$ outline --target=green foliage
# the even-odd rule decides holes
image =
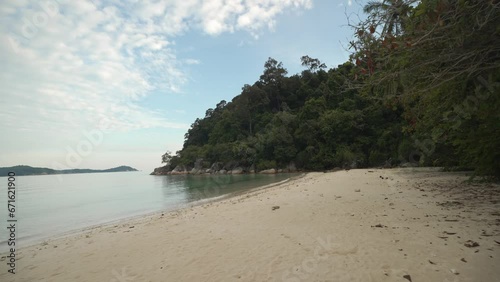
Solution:
[[[394,130],[374,131],[382,138],[370,152],[369,163],[378,159],[380,155],[394,155],[382,148],[397,144],[398,162],[414,161],[422,165],[434,165],[456,167],[474,168],[477,174],[495,175],[500,178],[499,150],[500,144],[499,92],[500,68],[500,5],[499,1],[395,0],[387,0],[367,3],[364,10],[368,17],[355,26],[355,39],[350,43],[353,50],[351,60],[356,66],[353,70],[355,81],[345,75],[345,80],[351,83],[351,88],[380,101],[395,112],[400,112],[399,122],[394,121],[390,127],[399,128],[400,135],[392,141],[387,134]],[[370,114],[380,118],[374,108]]]
[[[415,149],[413,145],[410,140],[406,139],[403,139],[399,145],[397,150],[400,163],[401,162],[410,162],[419,161],[414,159],[414,155]]]
[[[371,150],[369,156],[368,161],[371,166],[380,166],[384,164],[387,159],[388,161],[389,157],[389,156],[377,150]]]
[[[165,163],[166,165],[170,165],[171,160],[173,156],[172,156],[170,151],[168,151],[163,155],[162,156],[162,163]]]
[[[339,166],[347,166],[351,164],[353,162],[357,160],[357,158],[356,154],[351,151],[348,147],[342,146],[341,147],[337,149],[335,155],[334,159],[335,163]]]
[[[499,1],[385,0],[369,2],[365,8],[368,17],[356,26],[354,38],[350,45],[353,51],[350,61],[329,70],[317,59],[304,56],[300,60],[306,69],[299,74],[287,77],[287,71],[280,62],[270,57],[264,64],[264,72],[253,85],[244,85],[241,92],[231,102],[221,101],[215,108],[207,110],[204,118],[196,120],[186,134],[183,149],[174,156],[167,154],[161,159],[173,166],[177,164],[192,165],[199,157],[209,163],[218,162],[226,163],[235,161],[244,166],[255,166],[257,170],[284,167],[293,161],[299,169],[321,170],[341,166],[379,166],[388,163],[416,162],[422,165],[473,167],[477,173],[500,176],[500,97],[500,28]]]
[[[305,56],[300,59],[308,69],[297,75],[286,77],[286,72],[281,63],[271,58],[265,63],[263,75],[252,85],[244,85],[242,92],[229,102],[222,101],[213,108],[206,111],[204,118],[196,120],[186,134],[184,148],[175,156],[165,155],[173,168],[177,165],[193,166],[195,161],[201,158],[207,163],[221,162],[226,163],[237,161],[240,165],[249,167],[253,165],[259,170],[264,169],[285,167],[293,161],[299,169],[321,170],[352,164],[367,165],[372,147],[398,144],[398,134],[387,134],[381,137],[376,134],[387,128],[398,128],[400,120],[389,115],[392,120],[384,119],[384,105],[373,100],[369,100],[347,87],[341,78],[351,72],[353,64],[347,63],[327,71],[323,70],[326,66],[318,60]],[[385,152],[377,156],[377,161],[392,154]]]
[[[309,71],[313,72],[317,70],[326,68],[326,66],[325,64],[320,62],[320,60],[313,58],[308,57],[310,56],[302,56],[301,58],[302,66],[304,66],[308,67]]]
[[[263,170],[268,169],[277,168],[276,161],[272,160],[259,160],[257,163],[256,168],[259,170]]]

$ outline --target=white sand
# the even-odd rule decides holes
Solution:
[[[281,185],[228,199],[171,213],[159,214],[114,225],[101,227],[76,235],[25,248],[19,252],[15,276],[8,273],[5,258],[0,263],[0,281],[277,281],[409,281],[403,276],[410,275],[412,281],[500,281],[500,198],[498,185],[472,185],[461,183],[465,178],[459,173],[441,173],[426,169],[394,169],[390,170],[354,170],[331,173],[311,173],[304,177]],[[469,248],[464,245],[468,239],[479,243],[478,247]]]

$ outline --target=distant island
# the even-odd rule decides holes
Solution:
[[[138,171],[138,170],[129,166],[121,166],[113,168],[103,170],[85,169],[74,169],[56,170],[48,168],[33,167],[24,165],[17,165],[19,166],[5,167],[0,167],[0,176],[6,176],[10,172],[14,172],[16,176],[31,175],[47,175],[66,174],[89,173],[119,172]]]

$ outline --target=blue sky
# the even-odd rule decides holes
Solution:
[[[243,85],[254,83],[263,71],[264,62],[270,57],[282,62],[290,74],[298,73],[303,69],[300,65],[300,56],[305,55],[320,59],[330,67],[346,62],[349,54],[343,49],[353,32],[347,27],[346,14],[359,13],[361,4],[347,0],[184,0],[107,1],[21,0],[0,2],[0,63],[2,67],[0,74],[0,167],[22,164],[56,168],[106,168],[122,165],[128,165],[148,171],[160,165],[160,156],[167,150],[174,151],[181,149],[185,133],[193,121],[223,99],[229,101],[240,92]]]

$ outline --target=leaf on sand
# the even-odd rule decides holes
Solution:
[[[431,264],[436,265],[436,263],[430,260],[427,261]]]
[[[476,242],[471,240],[467,240],[464,244],[466,247],[471,248],[480,246],[479,243]]]

